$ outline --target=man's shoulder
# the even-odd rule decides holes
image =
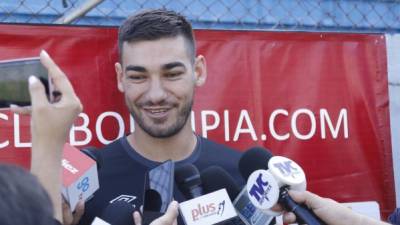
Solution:
[[[115,140],[110,143],[99,148],[99,150],[106,152],[110,151],[114,149],[118,149],[122,148],[123,144],[122,145],[122,140],[126,137],[122,137],[120,138],[119,138]]]
[[[126,137],[121,137],[108,144],[96,149],[96,153],[102,157],[117,157],[125,154],[123,140]]]
[[[90,150],[90,151],[98,163],[102,165],[100,166],[107,169],[101,169],[103,170],[98,172],[102,173],[105,170],[109,171],[110,169],[114,168],[118,168],[122,166],[122,164],[129,165],[137,165],[131,162],[133,161],[127,152],[128,151],[124,148],[127,148],[124,143],[124,137],[117,139],[110,143],[106,145],[99,148],[93,149]]]

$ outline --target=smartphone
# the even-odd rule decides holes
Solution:
[[[145,179],[143,201],[143,218],[144,224],[149,224],[153,220],[157,218],[165,213],[170,203],[173,199],[174,169],[174,162],[171,160],[167,160],[160,165],[148,171],[145,175]]]
[[[31,101],[28,86],[28,79],[30,75],[35,75],[44,85],[46,90],[46,94],[51,102],[52,101],[50,93],[52,93],[52,88],[49,80],[47,71],[41,63],[39,57],[32,58],[21,58],[17,59],[5,60],[0,61],[0,108],[8,108],[12,104],[22,106],[26,106],[31,105]]]

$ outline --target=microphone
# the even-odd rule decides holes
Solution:
[[[77,204],[79,200],[86,200],[90,198],[93,194],[99,187],[98,175],[97,171],[96,162],[76,148],[67,143],[63,147],[62,166],[62,194],[64,198],[68,203],[70,207],[71,211],[74,211]]]
[[[262,225],[269,224],[275,217],[266,214],[252,204],[247,194],[246,187],[241,190],[234,180],[223,168],[216,166],[212,166],[202,171],[201,176],[203,183],[204,191],[209,192],[222,188],[226,188],[230,199],[234,199],[233,203],[237,213],[241,221],[248,225]],[[244,224],[236,221],[233,221],[234,224]]]
[[[324,224],[314,213],[305,206],[297,204],[293,199],[289,196],[288,191],[290,189],[302,191],[306,190],[306,179],[305,174],[302,168],[295,162],[285,157],[279,156],[272,157],[268,163],[268,166],[270,171],[278,182],[278,183],[281,188],[279,200],[279,203],[284,206],[284,208],[295,213],[298,218],[300,223],[315,224]]]
[[[279,197],[279,188],[278,184],[270,172],[266,170],[259,169],[255,171],[251,174],[247,180],[246,188],[248,196],[250,200],[254,205],[256,207],[260,209],[267,214],[274,216],[278,215],[272,212],[271,208],[278,203]]]
[[[134,206],[124,201],[115,201],[107,206],[103,211],[100,217],[102,220],[110,224],[115,225],[132,225],[134,221],[133,222],[133,218]]]
[[[196,167],[191,165],[186,168],[190,168],[188,173],[178,170],[177,178],[177,184],[179,189],[185,191],[187,196],[188,196],[192,199],[179,203],[179,209],[182,217],[186,225],[203,225],[218,224],[232,219],[237,216],[234,208],[226,190],[224,189],[217,190],[204,195],[198,195],[202,192],[200,175]]]
[[[235,199],[238,194],[239,194],[240,190],[239,186],[238,186],[233,178],[222,168],[218,166],[211,166],[201,172],[200,176],[203,183],[203,186],[206,193],[208,193],[221,189],[225,188],[226,189],[228,194],[231,199]]]
[[[288,195],[287,191],[290,189],[294,189],[302,191],[306,190],[306,183],[305,174],[301,167],[293,161],[287,158],[279,156],[267,157],[267,155],[273,155],[262,153],[268,151],[268,150],[258,147],[248,150],[252,152],[248,154],[243,154],[242,159],[244,156],[243,162],[251,162],[253,157],[257,155],[257,161],[255,158],[251,166],[260,170],[255,170],[249,177],[247,183],[248,193],[253,204],[261,209],[265,212],[274,215],[281,214],[281,212],[273,211],[269,209],[278,201],[286,210],[294,212],[300,223],[304,223],[310,225],[320,225],[324,224],[311,210],[304,205],[299,205]],[[247,174],[250,169],[241,167],[246,164],[243,163],[239,168],[242,174]],[[260,160],[262,156],[264,160]]]
[[[182,192],[185,197],[185,198],[190,199],[198,197],[202,195],[203,195],[203,190],[201,186],[201,182],[202,183],[198,169],[192,164],[186,164],[184,165],[179,167],[175,169],[175,181],[178,185],[178,189]]]
[[[305,173],[301,167],[295,162],[288,158],[280,156],[275,156],[269,159],[268,168],[271,173],[274,177],[278,183],[280,187],[287,186],[292,190],[305,191],[307,186]]]
[[[239,171],[242,176],[246,181],[252,173],[256,170],[261,169],[268,169],[268,164],[269,160],[273,157],[273,154],[269,151],[260,147],[252,147],[243,153],[239,161],[238,165]]]
[[[256,181],[257,186],[249,185],[251,187],[246,187],[244,193],[246,193],[249,200],[251,202],[260,210],[266,214],[273,216],[277,216],[281,215],[283,211],[282,212],[278,212],[268,209],[276,203],[278,194],[276,194],[278,189],[274,180],[267,171],[260,171],[252,180]],[[271,152],[267,150],[260,147],[253,147],[243,153],[238,163],[239,171],[243,178],[248,181],[251,174],[256,171],[262,169],[268,169],[268,162],[273,156]],[[264,206],[253,199],[252,196],[257,194],[257,190],[262,193],[262,179],[268,179],[270,187],[268,188],[270,189],[272,188],[274,194],[271,198],[265,199],[267,205]],[[251,190],[251,194],[246,191]],[[265,175],[266,177],[261,176]]]

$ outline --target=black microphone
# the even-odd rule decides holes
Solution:
[[[211,166],[201,172],[200,176],[201,178],[203,187],[205,192],[208,193],[221,189],[225,188],[230,198],[230,199],[234,200],[236,198],[240,191],[240,189],[233,178],[222,168],[218,166]]]
[[[240,189],[232,177],[222,168],[218,166],[212,166],[202,171],[200,175],[202,180],[205,193],[210,193],[217,190],[225,188],[227,191],[229,198],[233,201],[239,193]],[[229,221],[224,222],[223,225],[231,224],[238,225],[243,225],[243,221],[234,218]]]
[[[180,191],[190,199],[180,203],[180,213],[186,225],[205,224],[222,224],[236,217],[237,215],[228,193],[226,190],[222,189],[216,190],[210,193],[203,194],[203,181],[200,177],[200,173],[194,165],[188,164],[175,170],[175,180]]]
[[[284,157],[274,156],[266,149],[259,147],[254,147],[245,152],[239,162],[239,169],[242,175],[248,178],[254,171],[261,170],[269,170],[267,171],[270,175],[267,180],[275,182],[280,186],[278,203],[279,202],[286,210],[294,212],[299,223],[311,225],[320,225],[324,224],[307,206],[298,204],[287,194],[292,185],[300,189],[305,189],[306,182],[304,173],[300,166],[291,160]],[[298,183],[289,183],[292,179],[287,177],[287,175],[297,177]],[[270,167],[274,165],[274,169]],[[290,173],[292,169],[294,173]],[[271,180],[272,177],[275,180]]]
[[[190,199],[198,197],[203,195],[202,182],[199,171],[198,170],[193,164],[185,164],[175,169],[175,181],[177,185],[179,190],[182,192],[186,199]]]
[[[113,225],[131,225],[134,223],[133,218],[134,206],[124,201],[117,201],[108,205],[103,211],[100,217],[103,220]]]
[[[241,174],[244,179],[247,180],[252,173],[256,170],[261,169],[268,169],[268,164],[269,160],[273,157],[272,153],[266,149],[259,147],[253,147],[243,153],[239,161],[238,165],[240,174]]]
[[[298,221],[301,224],[306,224],[310,225],[315,224],[313,225],[326,224],[320,220],[315,214],[304,205],[300,205],[293,200],[288,193],[288,188],[284,186],[281,190],[279,199],[279,203],[283,205],[286,210],[293,212],[296,216],[296,218],[299,218]]]

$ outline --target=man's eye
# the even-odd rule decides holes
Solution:
[[[136,81],[140,81],[146,79],[146,76],[142,75],[127,75],[127,78],[130,80]]]
[[[176,79],[180,77],[181,74],[182,76],[183,72],[178,71],[176,72],[169,72],[165,74],[165,77],[169,79]]]

